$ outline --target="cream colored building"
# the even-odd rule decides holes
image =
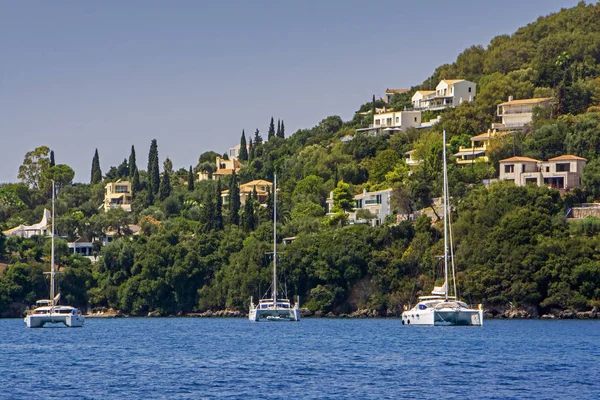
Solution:
[[[538,98],[514,100],[512,96],[509,96],[508,101],[498,105],[497,110],[497,116],[502,118],[502,123],[496,123],[492,124],[492,128],[500,130],[512,130],[523,129],[524,127],[532,122],[534,107],[544,107],[549,105],[552,99],[553,98]]]
[[[207,172],[201,171],[197,173],[197,181],[209,180],[212,176],[212,180],[216,180],[226,176],[232,175],[235,171],[237,174],[243,165],[237,158],[227,160],[220,157],[216,157],[216,171],[212,173],[211,177]]]
[[[395,94],[401,94],[410,91],[410,89],[393,89],[387,88],[389,89],[386,89],[385,95],[383,99],[385,103],[390,103],[392,99]]]
[[[471,147],[459,146],[459,152],[455,154],[457,164],[471,164],[477,162],[489,162],[487,152],[490,148],[494,140],[506,135],[510,132],[498,132],[495,130],[488,130],[487,132],[471,137]]]
[[[373,123],[367,128],[356,129],[356,133],[364,132],[373,135],[379,135],[383,133],[387,133],[392,134],[399,131],[405,131],[411,127],[419,127],[421,124],[421,111],[387,111],[389,112],[376,113],[373,117]]]
[[[132,191],[131,183],[128,181],[117,180],[119,181],[109,183],[105,186],[104,207],[105,212],[112,208],[116,208],[119,207],[129,212],[131,211]]]
[[[544,162],[527,157],[513,157],[506,159],[500,161],[500,180],[512,181],[518,186],[523,186],[527,184],[535,184],[539,186],[546,186],[563,191],[565,191],[582,186],[582,176],[583,170],[587,162],[587,159],[573,155],[564,155],[558,157],[552,158]]]
[[[455,107],[465,102],[470,102],[474,100],[476,95],[476,84],[472,82],[461,79],[442,79],[438,84],[435,91],[417,91],[411,99],[414,109],[429,110],[433,111],[440,110],[451,107]]]

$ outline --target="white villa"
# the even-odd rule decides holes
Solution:
[[[373,117],[373,123],[367,128],[357,129],[356,132],[365,132],[369,134],[376,135],[383,133],[388,133],[392,134],[399,131],[404,131],[410,127],[419,127],[421,124],[421,111],[390,111],[388,112],[376,113]]]
[[[546,186],[563,191],[566,191],[581,186],[582,173],[587,161],[585,158],[580,157],[573,155],[564,155],[558,157],[552,158],[544,162],[527,157],[513,157],[506,159],[500,161],[500,180],[512,181],[518,186],[523,186],[527,184],[535,184],[539,186]]]
[[[368,192],[365,190],[360,194],[354,196],[355,203],[353,212],[348,213],[350,224],[361,223],[368,223],[373,226],[381,225],[387,216],[391,213],[390,202],[392,191],[392,189],[385,189],[380,191]],[[374,218],[370,220],[362,220],[357,217],[357,212],[362,209],[367,210],[373,214]],[[333,215],[332,209],[333,207],[333,192],[330,192],[330,196],[326,201],[328,205],[328,215]]]
[[[502,123],[496,123],[492,124],[492,129],[503,130],[514,130],[523,129],[524,127],[532,122],[533,110],[536,107],[545,107],[551,102],[552,98],[538,98],[514,100],[512,96],[509,96],[508,101],[498,105],[497,110],[497,116],[502,117]]]
[[[119,207],[128,212],[131,212],[132,192],[131,183],[128,181],[123,181],[119,179],[117,182],[110,182],[105,186],[104,209],[106,213],[110,209]]]
[[[2,232],[7,237],[16,236],[20,237],[29,238],[36,235],[39,236],[47,236],[51,234],[51,228],[50,223],[51,219],[51,215],[50,210],[44,209],[41,221],[37,224],[26,226],[28,225],[21,225]]]
[[[449,107],[455,107],[466,101],[470,102],[475,99],[476,91],[476,84],[472,82],[461,79],[443,79],[438,84],[435,91],[427,90],[416,91],[411,100],[413,105],[413,109],[418,110],[442,110]]]

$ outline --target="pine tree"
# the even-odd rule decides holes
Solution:
[[[284,122],[282,119],[281,123],[281,127],[280,136],[281,138],[285,138],[285,131]]]
[[[173,166],[172,162],[168,156],[163,163],[163,168],[164,172],[169,174],[173,174]]]
[[[254,145],[256,146],[258,146],[263,143],[261,142],[263,141],[258,128],[257,130],[256,128],[254,139]]]
[[[50,152],[50,167],[54,167],[55,165],[54,151],[52,149]]]
[[[91,184],[95,184],[101,182],[102,180],[102,171],[101,173],[99,158],[98,151],[96,148],[92,163],[91,174]]]
[[[170,196],[172,188],[170,182],[170,174],[166,172],[164,173],[163,174],[161,181],[160,179],[159,198],[162,202],[163,201]]]
[[[134,177],[136,170],[137,172],[136,158],[134,146],[132,144],[131,148],[131,152],[129,158],[129,177],[132,178]]]
[[[235,225],[239,225],[239,213],[241,204],[240,201],[240,193],[238,180],[237,176],[234,171],[231,177],[229,191],[229,223]]]
[[[272,140],[271,139],[275,134],[274,120],[272,116],[270,122],[270,124],[268,130],[268,140]]]
[[[249,148],[249,160],[253,160],[255,157],[255,151],[253,142],[251,138],[250,137],[248,146]]]
[[[191,164],[189,168],[188,179],[188,191],[194,191],[194,176]]]
[[[157,194],[159,190],[160,182],[159,162],[158,158],[157,141],[156,139],[152,139],[148,157],[148,177],[150,190],[153,194]]]
[[[217,230],[219,230],[223,229],[222,202],[221,188],[221,184],[220,180],[217,180],[216,190],[215,213],[215,226]]]
[[[281,122],[279,118],[278,121],[276,133],[276,136],[279,137],[280,137],[281,131]]]
[[[248,152],[245,134],[244,130],[243,129],[240,141],[240,149],[238,159],[241,161],[247,161],[248,159]]]

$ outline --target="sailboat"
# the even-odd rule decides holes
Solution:
[[[51,269],[49,273],[50,277],[50,299],[36,300],[36,307],[28,312],[24,319],[25,324],[29,328],[38,328],[43,327],[47,324],[63,324],[68,327],[82,327],[85,319],[80,310],[70,306],[58,304],[60,299],[60,293],[55,295],[55,256],[54,252],[55,230],[55,189],[53,180],[52,185],[52,235],[51,240],[52,244],[51,249]]]
[[[288,298],[277,298],[277,249],[276,240],[277,200],[277,179],[275,175],[274,180],[274,205],[273,222],[274,226],[273,241],[273,279],[271,289],[271,298],[261,298],[256,306],[253,302],[253,298],[251,296],[248,316],[250,321],[300,321],[299,300],[299,296],[293,306]]]
[[[477,310],[472,308],[464,302],[457,298],[455,271],[453,252],[452,231],[450,217],[446,152],[446,133],[444,129],[443,134],[443,207],[444,235],[444,276],[445,280],[442,286],[434,288],[430,296],[420,296],[417,303],[413,308],[402,313],[402,325],[465,325],[479,326],[483,325],[483,310],[480,304]],[[453,297],[449,295],[449,258],[452,262]]]

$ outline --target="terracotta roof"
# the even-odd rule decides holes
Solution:
[[[386,93],[405,93],[409,91],[411,89],[392,89],[388,88],[387,90],[386,88]]]
[[[545,102],[550,100],[553,98],[531,98],[533,99],[528,99],[514,100],[506,102],[499,104],[499,106],[511,105],[528,104],[537,104]]]
[[[503,136],[509,133],[510,132],[486,132],[481,134],[471,137],[471,140],[482,140],[490,138],[495,138]]]
[[[255,180],[248,182],[241,185],[239,186],[244,186],[248,185],[252,186],[257,185],[272,185],[272,182],[271,182],[264,180]]]
[[[537,163],[541,161],[532,158],[519,156],[515,156],[517,157],[513,157],[505,159],[499,161],[500,163],[505,162],[535,162]]]
[[[587,159],[578,156],[572,155],[564,155],[552,158],[551,158],[547,161],[559,161],[576,160],[580,160],[587,161]]]
[[[441,79],[443,80],[439,82],[445,82],[450,85],[455,84],[455,83],[464,81],[464,79]]]
[[[437,92],[434,90],[419,90],[414,93],[417,94],[415,93],[420,93],[424,95],[425,95]]]

